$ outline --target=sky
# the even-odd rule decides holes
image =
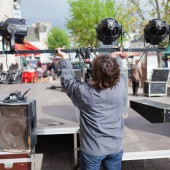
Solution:
[[[40,22],[48,22],[52,24],[52,26],[56,26],[62,29],[65,29],[66,31],[66,25],[65,27],[66,22],[66,18],[69,18],[69,7],[68,0],[21,0],[21,14],[22,18],[26,19],[26,25],[30,26],[33,24],[31,23]],[[142,7],[145,4],[146,0],[143,0],[141,3]],[[145,5],[145,9],[147,8]]]
[[[69,16],[69,5],[67,2],[67,0],[21,0],[21,14],[22,18],[26,19],[26,25],[31,26],[32,23],[39,22],[48,22],[52,24],[52,26],[56,26],[62,29],[66,29],[65,25],[66,23],[66,18],[70,17]]]

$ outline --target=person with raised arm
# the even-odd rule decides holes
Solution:
[[[124,99],[126,95],[125,80],[120,70],[120,66],[115,58],[109,55],[105,54],[100,54],[96,56],[92,63],[92,78],[90,82],[86,83],[76,79],[72,65],[67,54],[61,51],[63,49],[57,48],[58,52],[57,55],[61,57],[60,63],[61,71],[61,84],[65,91],[72,101],[75,106],[80,110],[80,164],[81,170],[100,170],[101,164],[105,170],[121,170],[121,164],[123,153],[123,132],[124,128],[123,109],[125,104]]]

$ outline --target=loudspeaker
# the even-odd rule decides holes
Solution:
[[[0,151],[5,151],[12,152],[10,151],[21,152],[31,152],[35,146],[37,142],[37,136],[36,131],[37,127],[36,122],[36,101],[34,100],[29,100],[31,101],[22,102],[8,103],[0,102]]]

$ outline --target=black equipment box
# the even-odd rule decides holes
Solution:
[[[170,122],[170,105],[168,104],[153,101],[149,100],[143,99],[142,100],[138,100],[134,101],[130,100],[130,107],[146,119],[152,123],[157,123]]]
[[[170,69],[168,68],[156,68],[158,69],[153,69],[152,71],[151,80],[149,81],[145,81],[144,84],[143,93],[147,96],[163,96],[167,95],[167,82],[169,77],[169,73]]]
[[[143,93],[147,96],[166,96],[167,94],[167,82],[150,82],[146,81],[144,82]]]
[[[169,73],[170,69],[168,68],[157,68],[152,70],[151,82],[167,82],[169,77]]]

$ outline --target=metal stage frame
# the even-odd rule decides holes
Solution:
[[[113,52],[120,51],[120,48],[122,47],[105,48],[92,48],[90,47],[86,48],[82,47],[83,48],[73,49],[62,49],[63,52],[68,53],[76,53],[81,54],[83,52],[87,52],[85,51],[91,52],[95,52],[93,53],[100,52],[107,52],[111,53]],[[52,50],[46,49],[42,50],[14,50],[4,51],[0,51],[0,54],[33,54],[50,53],[55,54],[57,53],[57,49]],[[165,48],[158,48],[154,47],[150,48],[149,47],[147,48],[128,48],[122,49],[122,51],[127,52],[165,52],[168,50]]]

